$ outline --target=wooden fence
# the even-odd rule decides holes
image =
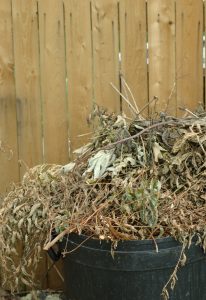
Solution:
[[[140,109],[155,96],[159,97],[155,108],[159,111],[167,110],[167,114],[178,114],[178,107],[183,106],[193,111],[199,102],[204,103],[204,94],[203,39],[205,30],[204,11],[204,2],[200,0],[65,0],[0,0],[0,7],[0,165],[1,171],[0,190],[4,191],[12,181],[18,182],[25,170],[25,165],[31,167],[42,162],[64,164],[68,162],[74,149],[85,142],[86,137],[82,135],[91,131],[87,124],[87,116],[95,103],[117,112],[129,110],[119,95],[111,86],[111,82],[124,93],[119,74],[124,76]]]

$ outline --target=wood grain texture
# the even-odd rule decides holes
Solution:
[[[39,67],[39,48],[38,27],[37,0],[13,0],[12,3],[13,18],[14,38],[14,47],[16,87],[16,101],[17,109],[18,131],[19,159],[25,162],[21,165],[20,172],[22,177],[25,171],[25,164],[29,167],[39,164],[43,162],[42,155],[42,135],[41,112],[40,84]]]
[[[59,290],[63,291],[62,290],[64,289],[64,285],[62,279],[61,277],[65,277],[64,276],[63,271],[63,262],[61,258],[57,263],[56,261],[55,267],[51,268],[53,262],[48,256],[47,258],[47,262],[48,270],[50,269],[47,276],[47,287],[56,291]],[[58,274],[61,274],[61,276],[60,278],[60,275]]]
[[[150,101],[154,96],[158,97],[158,101],[151,104],[150,109],[150,113],[165,111],[169,114],[176,115],[176,103],[175,70],[175,1],[155,0],[148,0],[147,4],[148,10],[148,33],[149,55],[149,93]]]
[[[2,0],[0,6],[0,77],[0,170],[1,174],[0,181],[0,192],[4,192],[13,181],[19,181],[18,154],[17,137],[16,110],[15,95],[14,72],[13,46],[12,33],[11,2],[8,0]]]
[[[64,0],[65,10],[65,26],[66,48],[67,75],[68,77],[68,105],[69,127],[70,151],[70,157],[72,157],[72,151],[87,142],[89,136],[78,137],[78,136],[92,131],[92,129],[88,127],[87,120],[88,116],[91,112],[92,108],[93,96],[92,80],[93,76],[92,69],[92,54],[91,21],[91,8],[89,0],[80,1],[72,0]]]
[[[99,105],[104,107],[110,111],[120,111],[120,98],[117,92],[114,91],[110,84],[112,82],[119,90],[119,45],[118,22],[118,0],[106,0],[102,1],[96,0],[92,0],[92,11],[93,53],[94,81],[94,96],[95,102]]]
[[[44,161],[48,163],[55,163],[59,164],[68,162],[68,120],[67,116],[66,93],[65,49],[64,36],[64,26],[63,5],[62,1],[50,0],[38,0],[39,14],[40,49],[41,75],[41,85],[43,105],[43,127],[44,149]]]
[[[199,102],[203,102],[203,77],[202,54],[202,47],[203,25],[203,0],[197,0],[196,1],[190,0],[177,0],[176,5],[176,52],[177,57],[176,60],[177,86],[177,106],[185,107],[191,110],[195,110]]]
[[[64,17],[63,2],[54,0],[38,0],[39,14],[40,49],[41,75],[41,85],[43,104],[43,128],[44,150],[44,162],[51,163],[64,164],[68,162],[69,157],[68,150],[68,121],[66,97],[66,62],[65,58]],[[62,288],[62,283],[53,268],[52,271],[47,274],[47,286],[55,290]],[[47,260],[47,270],[51,264],[48,257]]]
[[[25,166],[30,167],[43,163],[42,131],[42,115],[41,106],[40,83],[39,38],[37,0],[13,0],[12,3],[13,26],[14,30],[13,36],[14,36],[15,79],[16,87],[16,98],[18,133],[19,160],[25,162],[20,164],[20,174],[21,178],[26,171]],[[47,282],[45,279],[45,275],[47,272],[47,257],[45,253],[42,253],[42,258],[35,273],[35,279],[39,284],[39,288],[47,288]]]
[[[146,0],[121,0],[120,3],[120,38],[121,60],[121,72],[133,95],[136,102],[138,108],[141,109],[145,105],[148,100],[148,92],[147,69],[147,54],[146,43],[147,39],[146,18]],[[123,112],[130,117],[132,115],[129,108],[127,104],[123,99],[122,106]],[[121,89],[125,96],[129,95],[129,91],[125,92],[122,85]],[[132,97],[130,97],[131,102],[132,104]],[[143,113],[146,114],[147,110]]]

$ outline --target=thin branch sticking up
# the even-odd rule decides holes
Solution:
[[[138,107],[133,94],[129,86],[124,78],[122,74],[120,76],[122,84],[123,87],[127,95],[127,89],[129,93],[133,102],[135,108],[138,113],[138,114],[140,117],[140,119],[145,119],[141,116],[140,115],[139,109]],[[129,98],[128,95],[127,98]]]
[[[115,85],[111,82],[112,83],[110,83],[113,88],[122,98],[122,99],[126,101],[126,102],[132,110],[136,117],[139,113],[136,109],[124,95],[119,91]]]
[[[194,117],[198,119],[198,116],[188,109],[187,108],[179,107],[179,111],[180,110],[184,111],[188,113]]]

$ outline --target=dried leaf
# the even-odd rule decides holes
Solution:
[[[165,152],[166,150],[162,147],[158,144],[160,143],[154,142],[153,147],[154,161],[156,162],[160,161],[158,160],[163,158],[162,154],[163,150]]]
[[[85,174],[87,173],[93,172],[93,179],[95,180],[103,176],[107,169],[112,163],[115,159],[114,151],[113,149],[111,150],[102,150],[97,153],[92,157],[88,160],[88,163],[89,167],[85,172],[83,175],[87,175]]]

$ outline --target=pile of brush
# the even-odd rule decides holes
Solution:
[[[174,118],[161,115],[160,120],[153,120],[135,119],[128,122],[126,118],[98,110],[97,116],[99,128],[88,144],[75,151],[77,158],[66,166],[50,165],[37,166],[26,173],[20,185],[13,188],[5,198],[1,207],[0,230],[0,261],[5,281],[10,284],[12,290],[22,283],[33,287],[33,274],[30,270],[35,270],[42,248],[47,250],[65,235],[71,232],[82,233],[103,240],[111,240],[114,247],[119,240],[150,239],[171,236],[182,242],[184,246],[189,246],[195,235],[199,244],[206,250],[206,156],[206,119],[205,114],[182,118]],[[51,233],[54,229],[57,234],[56,240],[51,240]],[[17,260],[19,244],[21,244],[21,260]]]

